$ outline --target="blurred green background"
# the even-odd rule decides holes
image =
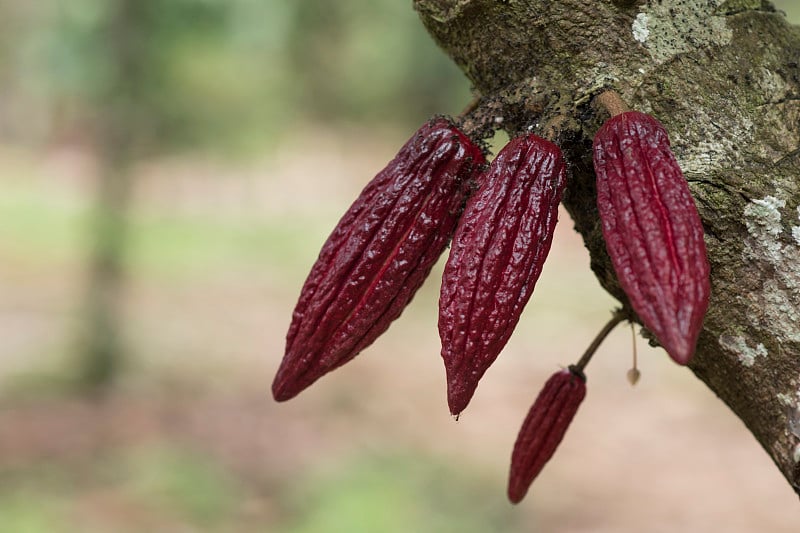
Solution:
[[[517,333],[457,425],[448,417],[436,329],[437,269],[401,320],[365,354],[289,403],[275,404],[268,393],[298,289],[329,230],[365,183],[417,126],[434,113],[456,114],[470,101],[468,82],[428,38],[409,2],[385,0],[72,0],[0,0],[0,533],[181,531],[258,532],[710,531],[795,531],[800,515],[790,489],[745,429],[699,382],[641,343],[643,380],[634,391],[625,385],[631,333],[617,330],[594,362],[589,398],[553,464],[549,465],[524,503],[513,509],[504,498],[507,463],[518,427],[538,388],[554,369],[573,360],[605,320],[613,303],[591,276],[585,251],[564,214],[551,256]],[[800,23],[798,1],[775,3]]]

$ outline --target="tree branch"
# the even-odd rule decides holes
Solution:
[[[558,139],[572,172],[564,203],[591,254],[591,266],[602,286],[627,306],[605,250],[597,215],[591,155],[592,137],[607,116],[590,102],[603,88],[614,88],[633,108],[653,114],[665,124],[703,220],[712,271],[712,300],[691,370],[708,385],[749,428],[799,495],[800,491],[800,154],[800,28],[792,26],[764,0],[557,1],[541,0],[415,0],[415,6],[432,36],[468,76],[482,100],[463,125],[479,136],[490,136],[493,125],[501,124],[512,136],[524,131],[540,131],[558,117]]]

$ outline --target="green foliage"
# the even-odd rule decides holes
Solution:
[[[409,4],[398,2],[377,2],[369,0],[350,0],[346,2],[301,2],[294,17],[290,41],[292,62],[297,70],[304,101],[311,105],[310,109],[319,117],[344,116],[389,120],[407,117],[415,124],[438,112],[455,113],[469,101],[463,75],[436,49]]]
[[[122,473],[126,481],[127,492],[134,498],[151,507],[165,509],[179,516],[187,522],[208,528],[219,524],[235,512],[238,499],[238,488],[234,480],[217,464],[202,455],[183,450],[164,448],[162,449],[147,449],[131,456],[122,463]]]
[[[77,260],[76,253],[85,245],[84,231],[88,225],[88,217],[81,207],[62,198],[45,195],[34,187],[16,187],[6,184],[0,200],[0,240],[3,244],[2,253],[6,259],[13,258],[17,261],[41,264],[40,259],[72,262]],[[31,268],[31,264],[22,263],[25,268]]]
[[[296,275],[304,269],[306,263],[299,263],[299,257],[307,257],[324,238],[328,228],[323,225],[309,226],[309,220],[297,221],[286,218],[211,221],[202,217],[185,217],[151,218],[144,217],[134,221],[131,238],[130,262],[131,268],[146,274],[169,277],[177,280],[229,271],[243,265],[256,265],[283,277]],[[313,240],[310,235],[318,235]]]
[[[16,105],[30,106],[33,113],[43,113],[58,136],[90,126],[110,103],[131,105],[130,117],[151,150],[169,150],[192,147],[220,147],[224,149],[249,144],[263,146],[263,142],[299,121],[330,121],[393,122],[413,128],[433,113],[457,113],[469,99],[466,79],[429,38],[409,3],[388,0],[348,0],[336,3],[325,0],[140,0],[120,17],[115,0],[42,1],[31,9],[18,0],[0,9],[0,28],[23,27],[14,38],[0,38],[0,68],[0,81],[16,66],[27,74],[18,91]],[[133,68],[137,83],[118,86],[120,68]],[[129,65],[119,63],[120,45],[130,56]],[[0,103],[0,136],[3,117]]]
[[[40,533],[173,531],[311,533],[407,533],[470,533],[530,531],[528,520],[497,494],[506,480],[487,477],[458,465],[414,452],[360,456],[333,468],[317,470],[291,484],[287,479],[277,486],[256,482],[223,466],[217,458],[174,441],[36,462],[0,470],[0,533]],[[280,505],[280,512],[251,516],[245,504],[249,500]]]
[[[266,217],[262,216],[217,217],[213,219],[202,215],[151,213],[134,210],[129,218],[129,249],[125,252],[127,268],[136,274],[173,281],[192,280],[247,267],[289,279],[304,274],[307,258],[313,255],[330,230],[329,219],[323,216],[317,221],[308,216],[300,220],[291,215]],[[33,180],[7,185],[0,197],[0,259],[18,264],[25,269],[40,268],[44,265],[77,265],[84,259],[87,229],[90,221],[88,205],[61,195],[48,195],[32,184]]]
[[[0,471],[0,533],[16,533],[129,532],[150,531],[153,524],[165,524],[158,531],[174,530],[168,524],[179,525],[193,531],[225,531],[237,519],[242,493],[240,482],[212,457],[181,447],[164,445],[156,447],[144,447],[76,460],[62,460],[38,463]]]
[[[0,533],[35,533],[63,531],[59,526],[58,512],[53,508],[58,506],[51,500],[40,494],[36,495],[23,491],[15,494],[0,494],[0,515],[2,519],[0,523]]]
[[[363,458],[350,462],[325,475],[318,475],[300,482],[289,506],[293,513],[282,533],[361,532],[403,533],[411,531],[422,533],[481,533],[489,531],[520,531],[519,518],[504,499],[497,497],[498,487],[502,491],[503,480],[483,480],[474,472],[463,472],[448,464],[443,464],[424,456],[402,456],[383,455]]]

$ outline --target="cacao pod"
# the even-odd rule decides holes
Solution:
[[[272,386],[274,398],[281,402],[296,395],[326,373],[350,360],[371,343],[400,315],[428,274],[450,239],[476,173],[485,162],[482,151],[446,119],[440,118],[426,123],[400,150],[396,156],[365,188],[339,222],[323,246],[318,258],[306,280],[294,310],[286,341],[286,351]]]
[[[533,290],[550,248],[558,214],[558,207],[565,184],[565,167],[560,149],[554,144],[533,134],[512,139],[498,154],[485,174],[479,178],[479,189],[468,201],[454,237],[449,257],[444,270],[439,306],[439,331],[442,343],[442,356],[446,367],[448,402],[451,413],[457,415],[468,405],[481,378],[508,341]]]
[[[533,481],[553,455],[575,415],[586,394],[586,379],[583,373],[574,366],[560,371],[549,378],[530,409],[519,432],[512,453],[508,490],[508,497],[512,503],[518,503],[523,499]]]
[[[668,135],[661,123],[649,115],[635,111],[628,111],[610,118],[595,135],[593,153],[597,184],[597,202],[605,243],[619,282],[635,312],[673,359],[680,364],[687,364],[693,355],[708,304],[710,291],[709,269],[702,223],[682,172],[671,150]]]

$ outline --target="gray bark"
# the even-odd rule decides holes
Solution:
[[[570,180],[564,202],[591,255],[591,266],[602,286],[626,305],[603,244],[597,215],[591,155],[592,137],[608,115],[591,101],[604,87],[616,90],[631,107],[655,115],[670,132],[673,149],[688,180],[704,224],[712,274],[712,300],[691,370],[731,408],[758,440],[796,492],[800,495],[800,65],[800,28],[788,24],[783,15],[761,0],[652,0],[648,1],[524,0],[415,0],[414,4],[431,35],[469,77],[481,102],[466,118],[463,126],[479,137],[489,136],[498,125],[513,135],[524,131],[553,132],[569,164]]]

